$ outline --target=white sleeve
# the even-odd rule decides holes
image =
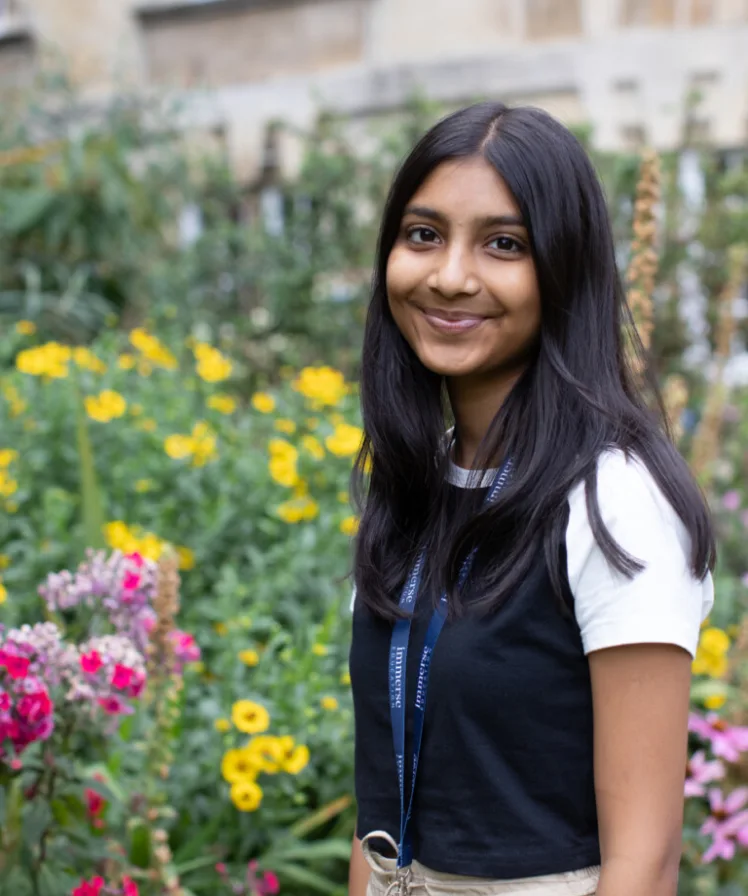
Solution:
[[[598,466],[597,493],[602,518],[613,539],[631,556],[646,566],[630,580],[609,564],[594,538],[586,509],[584,483],[578,484],[569,495],[570,514],[566,534],[568,580],[574,600],[576,618],[580,628],[585,653],[618,645],[641,643],[665,643],[679,645],[695,657],[701,622],[706,618],[714,603],[713,582],[709,573],[703,582],[694,577],[689,567],[690,539],[687,530],[643,463],[635,458],[627,459],[621,451],[608,451],[601,456]]]

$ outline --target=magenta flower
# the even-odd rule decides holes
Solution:
[[[98,704],[108,715],[120,715],[129,714],[134,710],[116,696],[112,695],[112,696],[98,698]]]
[[[131,668],[120,664],[116,664],[114,670],[111,682],[112,686],[119,690],[124,690],[130,687],[131,684],[135,675],[135,671]]]
[[[736,490],[730,490],[723,495],[722,502],[724,509],[731,511],[735,511],[739,509],[741,502],[740,493]]]
[[[135,590],[140,586],[141,580],[141,574],[130,571],[126,571],[124,576],[123,583],[123,589],[127,591]]]
[[[684,794],[686,798],[693,797],[702,797],[706,795],[706,789],[705,785],[713,781],[721,779],[725,776],[725,769],[723,763],[719,760],[707,761],[703,749],[693,754],[688,761]]]
[[[716,757],[720,757],[729,762],[738,762],[741,752],[748,750],[748,727],[731,726],[715,713],[708,713],[705,719],[695,713],[690,713],[688,729],[710,743],[712,751]]]
[[[100,669],[103,664],[100,654],[95,650],[91,650],[89,653],[80,655],[80,664],[83,671],[88,674],[95,674]]]
[[[0,667],[6,668],[9,676],[15,680],[21,680],[26,678],[28,674],[30,662],[30,658],[5,650],[0,650]]]
[[[726,798],[718,787],[709,790],[709,799],[711,814],[700,829],[701,835],[712,835],[712,843],[702,857],[703,863],[710,863],[719,857],[730,862],[735,856],[736,842],[743,846],[748,846],[748,810],[744,809],[748,801],[748,786],[734,790]]]

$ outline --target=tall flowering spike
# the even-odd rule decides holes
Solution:
[[[687,406],[689,394],[686,380],[680,374],[673,374],[666,379],[663,389],[663,400],[674,442],[678,443],[683,436],[682,415]]]
[[[180,582],[178,571],[178,556],[173,550],[167,549],[158,562],[156,591],[153,602],[153,608],[156,614],[156,621],[150,636],[149,655],[149,673],[171,674],[175,667],[175,644],[172,634],[175,629],[175,620],[180,604],[179,590]]]
[[[709,385],[702,418],[694,436],[691,461],[692,470],[703,486],[707,488],[712,465],[718,454],[721,425],[727,398],[727,391],[724,381],[724,369],[730,354],[730,348],[736,325],[734,310],[735,301],[742,287],[748,268],[748,244],[737,244],[728,250],[728,276],[724,287],[718,298],[718,318],[715,337],[715,368]]]
[[[639,338],[645,351],[650,349],[653,326],[653,307],[652,298],[659,261],[655,245],[657,231],[656,216],[656,207],[661,195],[660,183],[661,179],[659,156],[652,150],[646,150],[642,157],[639,180],[637,186],[632,227],[633,235],[630,260],[626,276],[627,298]],[[642,361],[635,350],[633,334],[629,333],[627,342],[630,362],[635,373],[641,373]]]

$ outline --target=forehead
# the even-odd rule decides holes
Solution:
[[[451,217],[467,218],[479,218],[498,215],[521,215],[514,197],[503,179],[490,164],[481,157],[445,161],[435,168],[411,198],[408,204],[428,206]]]

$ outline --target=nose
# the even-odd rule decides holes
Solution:
[[[427,280],[428,287],[448,300],[461,296],[478,294],[480,287],[480,283],[472,268],[471,256],[467,250],[454,244],[436,259],[434,268]]]

